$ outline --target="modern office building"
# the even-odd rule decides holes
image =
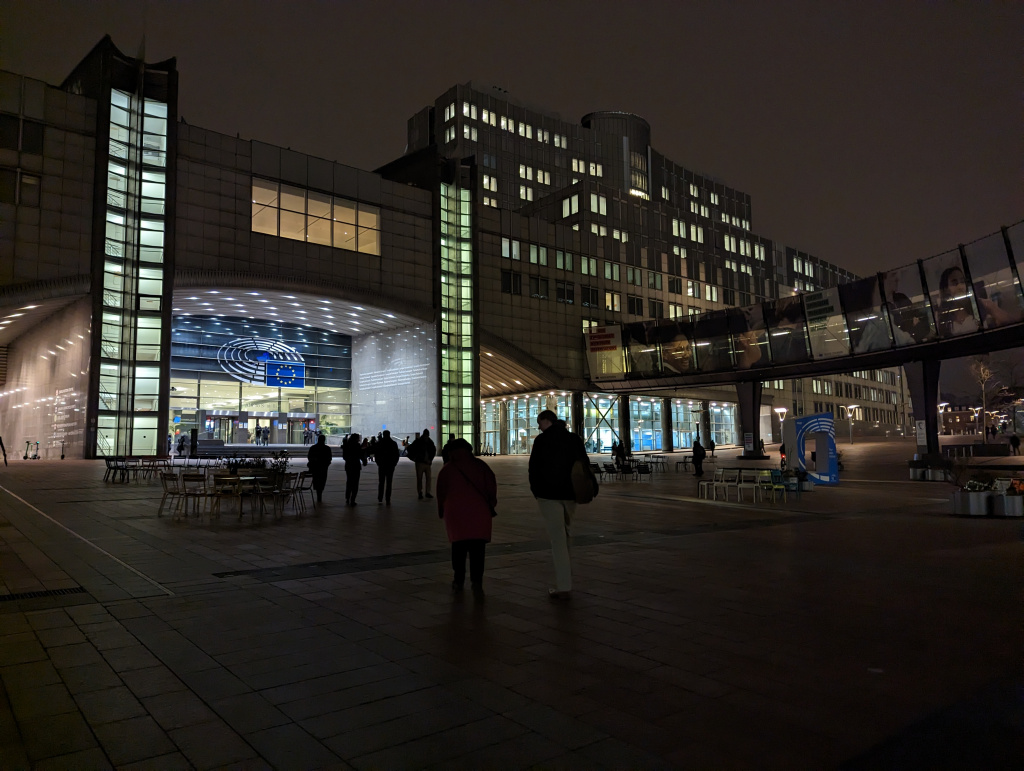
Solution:
[[[159,454],[193,429],[202,442],[244,443],[266,428],[271,443],[301,443],[309,431],[375,433],[388,427],[399,439],[428,427],[436,434],[456,434],[496,453],[528,453],[540,409],[555,408],[598,452],[627,437],[635,449],[688,446],[699,429],[722,445],[738,442],[735,390],[719,386],[624,394],[603,392],[588,368],[584,331],[631,321],[684,318],[834,286],[854,277],[841,269],[755,233],[750,195],[676,164],[653,149],[649,124],[634,115],[597,111],[574,123],[522,105],[500,89],[456,85],[409,120],[406,154],[373,172],[189,125],[178,116],[175,60],[150,64],[123,54],[105,37],[58,87],[15,73],[0,72],[0,432],[9,447],[37,449],[41,457]],[[903,428],[907,404],[898,371],[881,370],[802,381],[767,380],[761,406],[762,436],[778,436],[778,406],[800,415],[858,401],[858,420],[896,431]]]

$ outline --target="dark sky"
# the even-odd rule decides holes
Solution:
[[[503,86],[519,99],[574,121],[594,109],[634,111],[650,120],[655,147],[674,160],[753,195],[753,229],[863,274],[929,256],[1024,218],[1022,87],[1024,83],[1024,3],[1016,2],[477,2],[68,2],[8,0],[0,5],[0,67],[58,83],[106,32],[123,51],[134,54],[145,31],[148,61],[176,56],[181,79],[180,112],[191,124],[278,144],[370,170],[404,152],[406,118],[453,84],[471,80]]]

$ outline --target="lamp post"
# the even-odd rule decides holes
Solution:
[[[778,416],[780,424],[780,441],[784,441],[783,424],[788,410],[785,406],[775,407],[774,410]]]
[[[972,407],[968,409],[972,410],[972,418],[975,424],[976,433],[978,433],[978,416],[982,411],[982,407]]]
[[[938,415],[938,433],[941,435],[945,433],[944,417],[944,413],[949,404],[948,402],[942,402],[937,405]]]
[[[853,433],[852,435],[854,416],[853,410],[857,408],[860,405],[839,405],[846,410],[849,424],[849,438],[851,446],[853,442]]]

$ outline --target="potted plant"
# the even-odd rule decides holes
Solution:
[[[967,480],[953,498],[954,514],[966,516],[989,516],[993,514],[993,504],[992,481],[987,474],[979,473]]]

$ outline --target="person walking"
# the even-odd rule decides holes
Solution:
[[[362,467],[367,465],[366,456],[361,443],[359,434],[352,434],[342,447],[342,455],[345,463],[346,483],[346,505],[357,506],[356,498],[358,491]],[[317,442],[325,442],[325,437],[321,436]]]
[[[378,468],[378,503],[385,503],[389,506],[391,505],[392,486],[394,472],[400,457],[400,451],[397,444],[391,437],[390,431],[385,430],[376,445],[375,454],[375,462]]]
[[[1016,456],[1020,454],[1020,443],[1021,445],[1020,437],[1015,433],[1010,435],[1008,442],[1010,446],[1012,455]]]
[[[177,453],[179,458],[184,456],[185,452],[186,436],[182,432],[179,436],[177,447]]]
[[[556,586],[549,590],[549,596],[556,600],[569,599],[572,585],[569,545],[572,519],[576,509],[576,497],[572,481],[572,467],[578,459],[589,467],[589,461],[584,444],[579,436],[568,431],[565,423],[552,410],[544,410],[538,415],[537,422],[541,432],[534,441],[529,462],[529,476],[530,488],[537,501],[551,540]]]
[[[325,437],[321,437],[317,444],[310,447],[307,455],[308,467],[312,474],[312,486],[316,493],[318,504],[322,503],[322,497],[326,482],[328,469],[333,460],[331,448],[326,443]]]
[[[714,454],[716,446],[716,444],[713,438],[709,436],[708,443],[708,449],[712,458],[714,458]]]
[[[426,499],[434,498],[431,494],[431,465],[436,453],[436,447],[430,438],[428,428],[424,430],[408,448],[407,455],[415,464],[416,482],[418,496],[420,500],[424,499],[424,488]]]
[[[706,452],[698,436],[695,440],[692,447],[692,460],[695,471],[694,476],[699,477],[703,476],[703,463],[706,456]]]
[[[626,466],[626,447],[624,442],[620,442],[617,447],[616,452],[615,461],[616,465],[622,468]]]
[[[497,504],[497,491],[495,475],[486,463],[473,455],[471,444],[464,439],[454,439],[445,445],[449,451],[448,461],[439,473],[436,483],[438,516],[444,520],[447,535],[451,545],[451,557],[453,572],[452,592],[457,596],[462,594],[465,577],[467,555],[469,559],[471,588],[475,599],[480,602],[485,598],[482,584],[486,543],[491,540],[494,508]]]

